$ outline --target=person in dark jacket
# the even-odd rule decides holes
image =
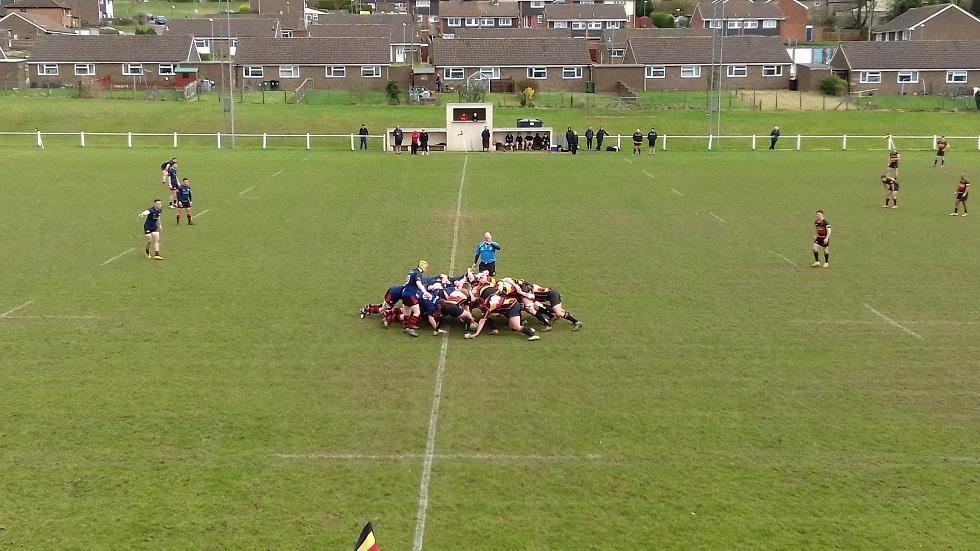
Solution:
[[[398,155],[402,154],[403,130],[397,124],[393,132],[394,142],[394,150]]]
[[[778,125],[770,133],[771,140],[771,144],[768,150],[774,150],[777,142],[781,134]]]
[[[369,131],[363,122],[359,129],[358,133],[360,137],[360,150],[368,150],[367,141]]]
[[[483,151],[489,151],[491,134],[487,126],[485,126],[481,134]]]
[[[638,127],[632,136],[633,146],[633,154],[638,155],[642,154],[641,150],[643,142],[643,136]]]
[[[565,137],[566,147],[570,153],[572,149],[572,142],[574,138],[574,134],[570,126],[566,132]]]
[[[655,155],[656,151],[656,142],[658,137],[658,133],[656,132],[655,128],[651,128],[647,135],[647,137],[650,155]]]
[[[585,136],[587,145],[587,150],[593,150],[593,144],[594,132],[590,125],[585,132]]]
[[[428,133],[425,129],[421,129],[419,136],[419,145],[420,155],[429,155],[429,150],[428,143],[429,137]]]
[[[572,131],[572,138],[570,148],[572,155],[576,155],[579,147],[579,137],[576,131]]]
[[[609,133],[601,126],[596,134],[596,150],[601,152],[603,142],[605,137]]]

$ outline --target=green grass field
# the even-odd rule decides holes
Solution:
[[[908,152],[903,159],[900,209],[881,209],[882,152],[669,152],[652,158],[617,155],[445,154],[426,157],[320,152],[178,150],[183,174],[194,180],[196,225],[175,227],[166,209],[162,263],[143,259],[140,211],[162,193],[157,166],[172,153],[166,149],[5,148],[5,170],[19,181],[0,205],[0,486],[0,543],[24,549],[350,549],[363,522],[373,520],[382,550],[411,549],[442,339],[425,334],[416,340],[355,315],[425,257],[435,273],[470,264],[474,244],[489,229],[502,244],[499,271],[554,286],[586,327],[574,334],[566,322],[534,344],[510,333],[466,342],[455,327],[447,342],[424,541],[426,549],[800,549],[974,548],[980,536],[977,482],[980,454],[978,295],[980,217],[948,217],[957,174],[980,175],[980,154],[953,150],[946,169],[932,169],[929,152]],[[831,269],[811,269],[812,214],[824,208],[835,230]]]

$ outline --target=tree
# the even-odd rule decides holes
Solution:
[[[978,17],[980,17],[980,0],[972,0],[970,12],[977,16]]]
[[[846,84],[844,80],[834,75],[830,75],[821,80],[820,84],[820,88],[826,95],[839,96],[846,90]]]
[[[889,19],[893,19],[913,8],[917,8],[922,6],[922,0],[896,0],[893,4]]]
[[[659,12],[652,12],[650,15],[652,22],[656,27],[661,28],[674,28],[675,26],[674,18],[670,14]]]
[[[400,104],[400,99],[401,91],[398,82],[394,80],[389,80],[386,85],[385,91],[388,100],[390,104]]]
[[[855,12],[855,28],[860,29],[867,29],[872,21],[878,4],[879,0],[857,0]]]

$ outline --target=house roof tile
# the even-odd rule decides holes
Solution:
[[[521,38],[465,38],[449,39],[433,38],[432,53],[435,66],[461,66],[465,67],[482,66],[524,66],[557,65],[578,66],[591,64],[591,60],[585,41],[574,38],[553,38],[546,40],[540,40]]]
[[[980,69],[980,40],[974,41],[869,41],[841,42],[837,55],[843,55],[850,70],[871,70],[878,69],[889,70],[912,69]]]
[[[116,62],[120,63],[131,62],[183,62],[191,60],[192,40],[189,36],[115,35],[47,35],[38,38],[29,61],[50,63],[71,62]]]
[[[280,39],[272,38],[243,38],[238,41],[235,60],[242,65],[281,65],[286,64],[309,65],[389,65],[391,57],[389,40],[382,37],[349,37],[339,41],[333,38],[313,37]]]
[[[718,60],[713,59],[712,38],[707,36],[692,36],[688,37],[630,37],[628,46],[632,51],[635,62],[641,64],[676,64],[709,65]],[[773,64],[790,64],[791,60],[779,37],[745,36],[734,36],[724,38],[723,63],[728,64],[732,63]]]
[[[549,21],[572,20],[620,20],[625,21],[629,19],[624,5],[610,4],[552,4],[545,7],[545,19]]]

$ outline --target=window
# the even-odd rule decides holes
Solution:
[[[465,18],[465,26],[468,27],[478,27],[479,25],[479,18],[475,18],[474,16],[473,18],[467,17],[469,18]]]
[[[720,20],[711,20],[709,24],[711,29],[718,29],[722,28],[722,21]]]
[[[297,78],[300,76],[299,67],[295,65],[290,66],[279,66],[279,78]]]
[[[744,28],[749,29],[757,29],[759,26],[759,22],[756,20],[752,20],[750,21],[745,21],[744,24]]]
[[[621,28],[621,22],[617,21],[608,21],[606,25],[607,30],[608,29],[617,29]]]
[[[513,25],[513,18],[499,18],[498,21],[498,26],[503,27],[509,27]]]
[[[587,25],[588,29],[597,30],[601,30],[602,28],[602,22],[600,21],[589,21]]]
[[[439,16],[434,16],[430,15],[429,18],[429,20],[430,24],[434,24],[438,23],[440,19]]]
[[[775,29],[777,26],[777,21],[774,19],[767,19],[762,21],[762,28],[767,29]]]
[[[445,80],[462,80],[464,77],[464,69],[460,67],[446,67],[443,71]]]
[[[381,78],[381,66],[377,65],[369,65],[367,66],[361,66],[361,76],[364,78]]]
[[[946,83],[967,83],[967,71],[946,71]]]
[[[782,76],[782,65],[770,65],[768,66],[763,66],[762,72],[764,77],[777,77]]]
[[[610,54],[612,58],[623,58],[625,55],[625,49],[610,49]]]
[[[237,38],[232,38],[230,41],[230,48],[237,48]]]
[[[545,6],[545,1],[533,0],[530,3],[530,8],[535,9],[543,9]]]
[[[663,66],[646,66],[645,70],[645,74],[646,78],[657,79],[666,78],[666,68]]]
[[[897,79],[898,83],[919,83],[919,75],[918,71],[905,71],[903,72],[898,72]]]
[[[537,15],[536,20],[538,24],[542,24],[544,21],[544,16],[542,15]]]
[[[571,28],[574,30],[585,30],[586,28],[586,22],[582,21],[573,21],[571,24]]]
[[[244,78],[264,78],[264,67],[260,66],[244,66],[243,71]]]
[[[138,63],[123,63],[123,74],[127,76],[135,77],[139,77],[143,76],[143,66]],[[75,74],[78,75],[78,64],[75,67]],[[95,67],[92,67],[92,73],[95,74]]]
[[[448,28],[449,27],[460,27],[461,25],[461,18],[457,17],[447,17],[446,19]]]
[[[47,76],[58,76],[59,72],[59,68],[57,64],[39,64],[37,67],[37,74],[40,76],[46,75]]]
[[[727,68],[727,76],[730,78],[741,78],[747,76],[747,66],[741,65],[729,65]]]
[[[480,74],[492,79],[500,79],[500,67],[481,67],[478,72]]]
[[[881,73],[877,71],[861,71],[859,75],[859,79],[861,84],[876,83],[881,83]]]
[[[700,78],[701,74],[701,67],[698,65],[686,65],[681,67],[681,78]]]
[[[567,28],[567,22],[565,21],[553,21],[553,28]]]
[[[205,49],[209,48],[209,41],[205,39],[194,39],[194,43],[195,47],[201,49]]]
[[[430,0],[416,0],[415,4],[417,9],[418,8],[429,8],[430,6]]]
[[[581,79],[583,75],[583,67],[562,67],[562,78],[567,80],[572,79]]]
[[[346,78],[346,66],[327,66],[325,72],[325,76],[329,78]]]
[[[480,25],[483,27],[493,27],[495,23],[495,19],[493,18],[481,18],[480,21]]]
[[[730,29],[737,29],[741,27],[741,22],[737,20],[731,20],[727,21],[727,28]]]
[[[172,64],[158,64],[158,74],[162,76],[167,76],[175,74],[175,66]]]
[[[547,79],[547,67],[527,67],[527,77],[530,79]]]
[[[442,36],[442,38],[451,40],[456,38],[455,34],[449,33],[443,33]]]
[[[284,38],[292,38],[293,36],[293,31],[284,29],[282,30],[281,31],[281,37]]]
[[[74,72],[75,76],[88,76],[95,75],[95,64],[74,64]]]

